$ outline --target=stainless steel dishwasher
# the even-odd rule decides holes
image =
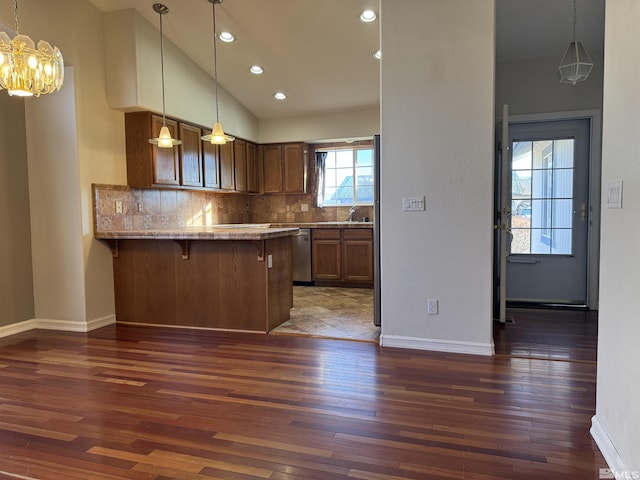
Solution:
[[[311,268],[312,264],[311,249],[311,236],[309,228],[300,228],[298,233],[293,236],[292,254],[293,272],[293,284],[312,285],[312,277]]]

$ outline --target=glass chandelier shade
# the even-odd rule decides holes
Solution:
[[[222,145],[235,140],[235,138],[224,133],[222,126],[219,120],[218,86],[217,75],[217,60],[216,37],[216,26],[215,5],[222,3],[222,0],[208,0],[212,7],[213,33],[213,50],[214,72],[215,99],[216,113],[216,120],[213,126],[211,134],[202,136],[201,140],[208,141],[212,144]]]
[[[159,14],[160,20],[160,34],[161,56],[161,70],[162,92],[162,97],[163,125],[157,138],[152,138],[148,140],[151,144],[156,145],[160,148],[171,148],[180,144],[183,143],[179,140],[172,138],[169,130],[166,125],[165,106],[165,93],[164,70],[163,36],[163,29],[162,16],[168,13],[169,9],[165,5],[158,3],[153,5],[154,11]]]
[[[0,90],[6,89],[11,96],[38,96],[58,91],[62,86],[64,79],[64,62],[63,57],[59,49],[51,46],[48,42],[41,40],[37,44],[28,36],[19,33],[18,13],[18,4],[16,0],[14,12],[16,36],[11,40],[6,32],[0,32]]]
[[[593,67],[593,62],[586,50],[580,42],[576,40],[576,25],[577,21],[576,0],[573,0],[573,38],[566,50],[559,65],[559,70],[560,82],[565,83],[570,83],[574,85],[579,82],[583,81],[587,79]]]

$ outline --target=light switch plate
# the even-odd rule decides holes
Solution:
[[[425,196],[418,196],[416,197],[403,197],[402,202],[402,211],[425,211]]]
[[[622,209],[622,204],[623,180],[609,181],[607,185],[606,198],[606,204],[607,208],[612,209]]]

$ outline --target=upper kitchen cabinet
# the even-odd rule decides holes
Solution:
[[[219,150],[218,145],[213,144],[209,141],[202,141],[203,157],[203,161],[204,187],[209,188],[220,188],[220,169]],[[212,131],[208,130],[203,130],[204,135],[210,135]]]
[[[248,141],[246,144],[246,153],[247,167],[246,171],[247,185],[247,192],[252,193],[259,193],[260,189],[259,182],[259,171],[258,164],[257,145]]]
[[[181,185],[187,186],[202,187],[204,182],[203,175],[203,143],[201,140],[202,133],[200,128],[180,122],[179,126],[180,138],[182,142],[180,146],[180,159]]]
[[[235,190],[235,183],[234,148],[234,142],[228,142],[219,146],[220,176],[220,188],[224,190]]]
[[[179,151],[177,147],[167,148],[159,148],[147,142],[151,138],[157,138],[163,125],[162,117],[148,112],[130,112],[125,114],[126,153],[127,161],[127,177],[129,185],[135,187],[166,186],[176,186],[180,184]],[[178,127],[175,121],[166,118],[166,124],[173,138],[178,138]]]
[[[307,145],[303,143],[287,143],[285,144],[275,144],[261,145],[262,152],[261,156],[263,164],[263,193],[306,193],[307,165]]]
[[[243,140],[237,139],[233,142],[234,148],[235,181],[235,190],[241,192],[247,192],[247,143]]]

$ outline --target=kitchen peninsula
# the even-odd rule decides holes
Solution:
[[[113,253],[113,260],[116,318],[118,322],[263,332],[269,331],[288,319],[293,302],[291,251],[291,236],[297,232],[298,228],[271,228],[267,225],[246,224],[242,225],[221,225],[132,230],[96,230],[95,237],[108,243]]]

